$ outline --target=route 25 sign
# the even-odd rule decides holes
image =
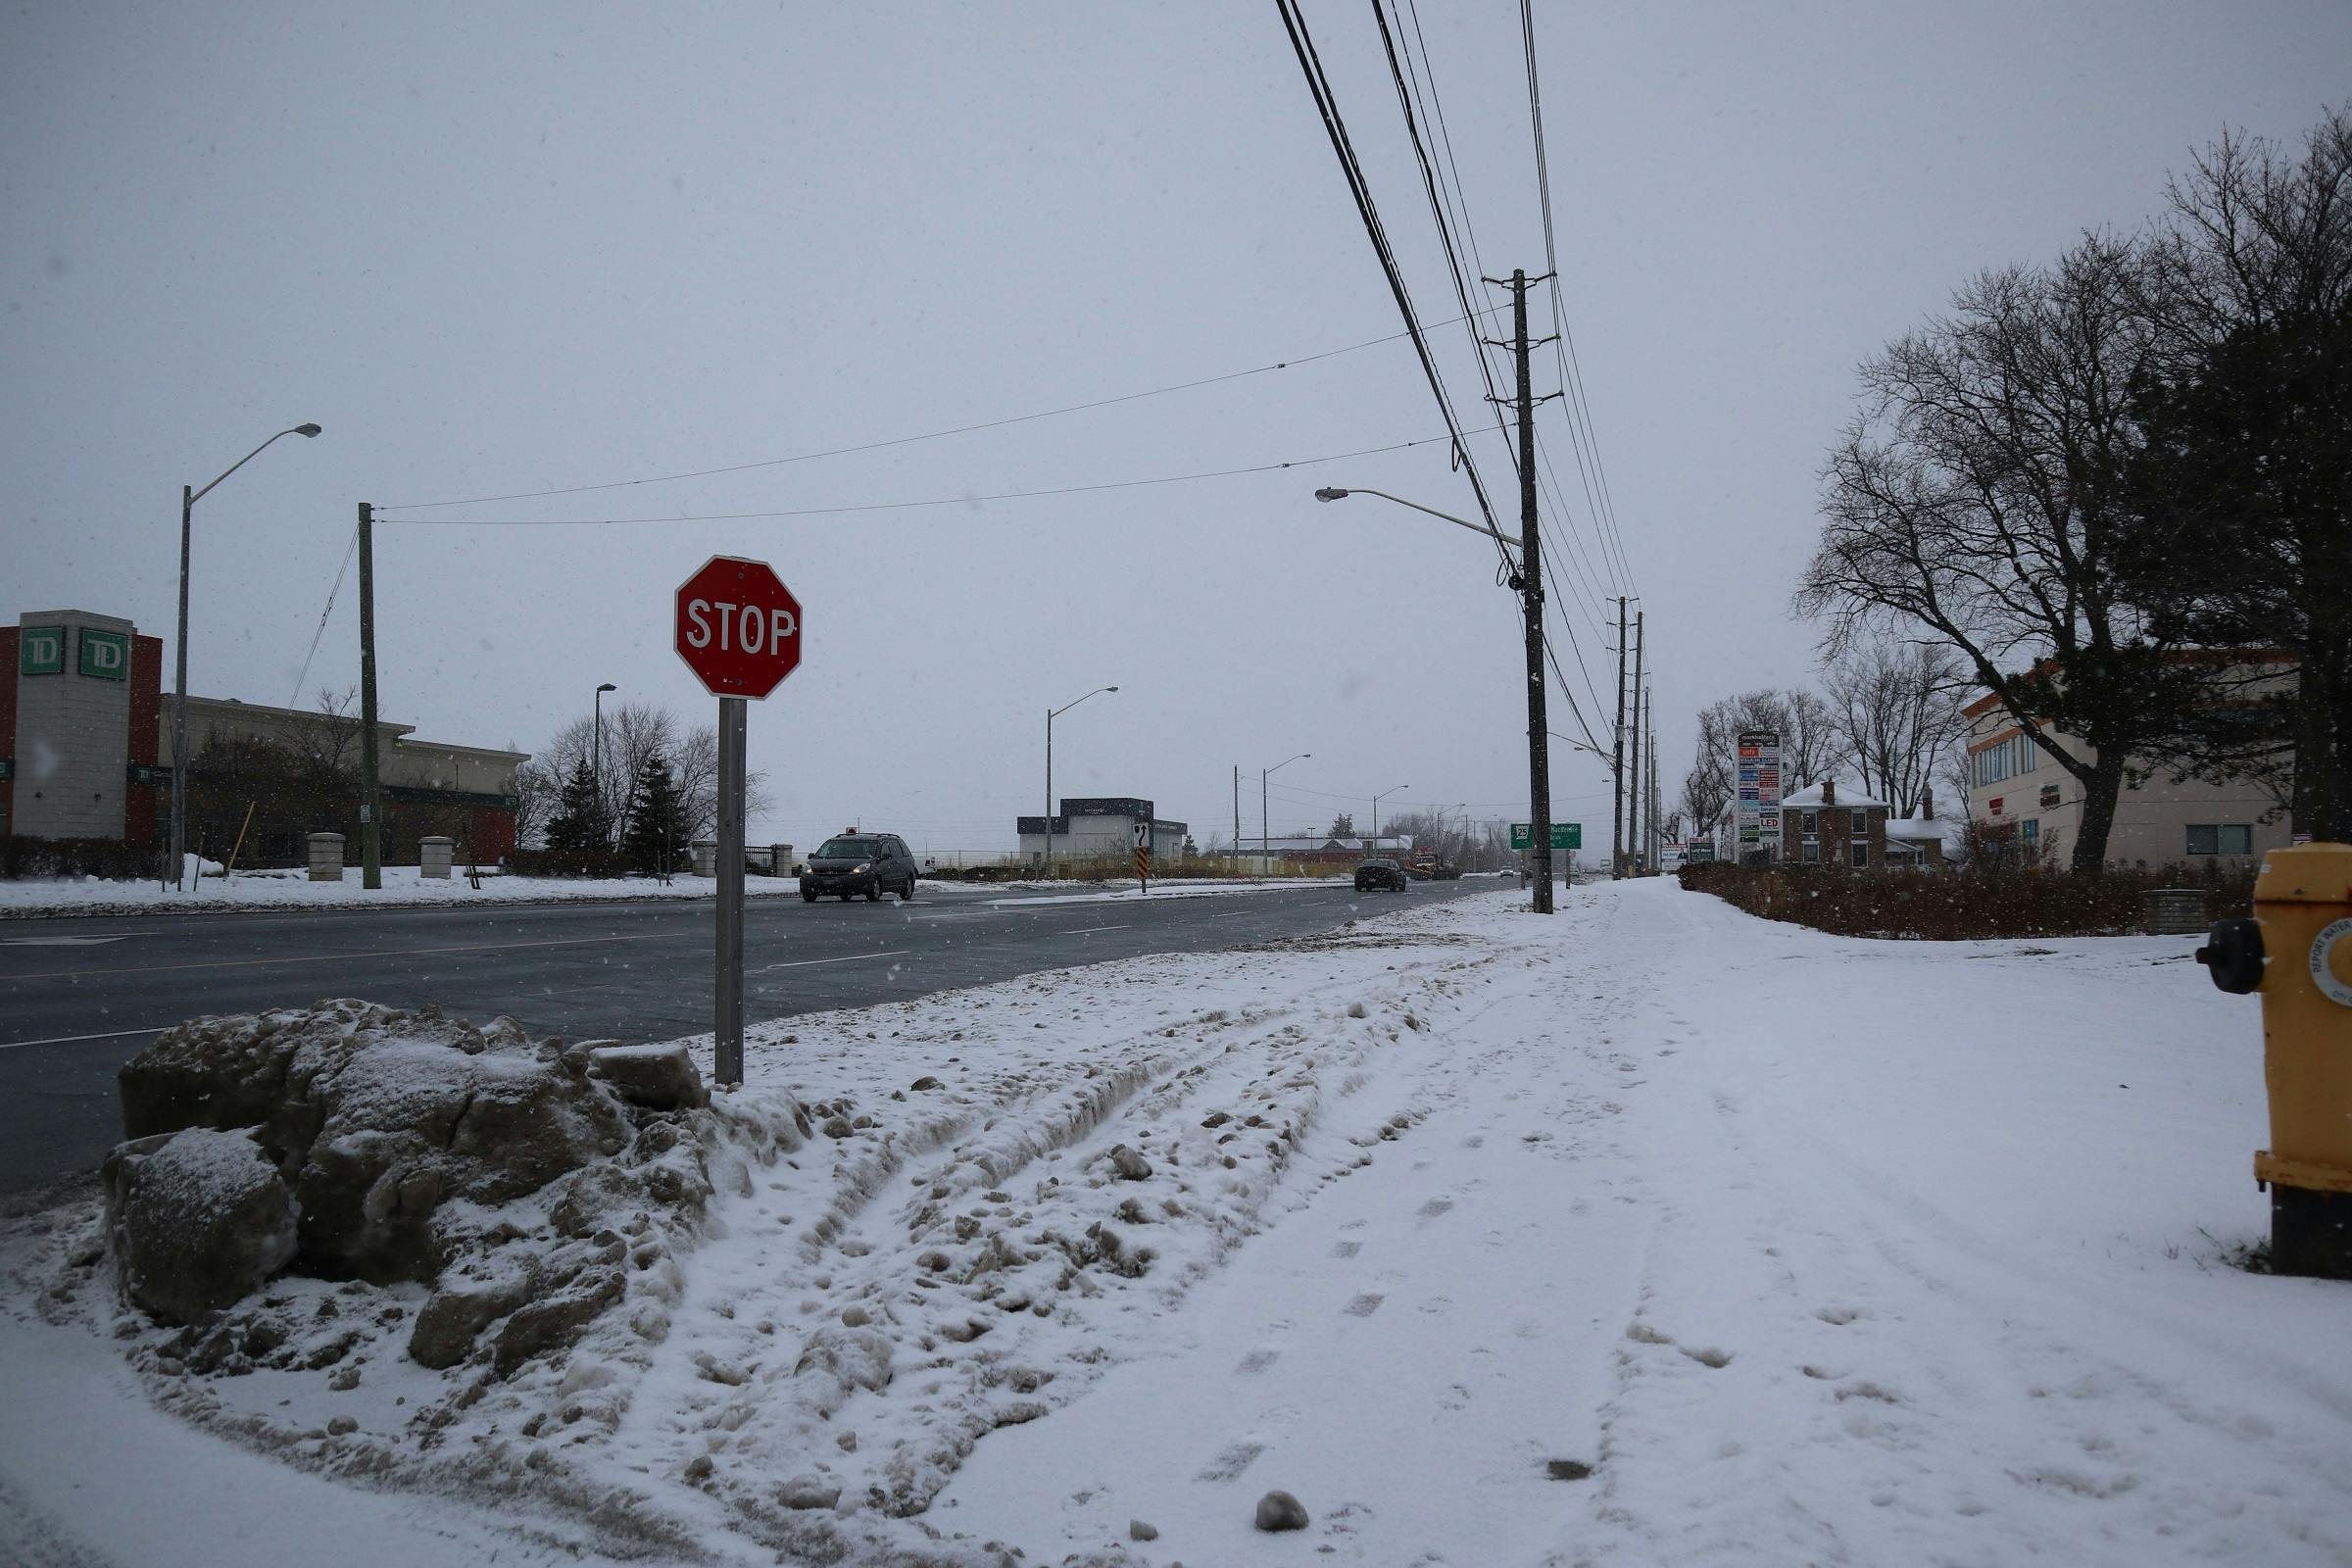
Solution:
[[[798,602],[766,563],[715,555],[681,585],[676,592],[674,646],[678,655],[711,694],[724,698],[764,699],[801,663],[802,612]]]

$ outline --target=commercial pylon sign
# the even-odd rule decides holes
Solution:
[[[718,700],[717,893],[713,1078],[732,1087],[743,1082],[743,939],[747,702],[765,699],[801,662],[803,627],[801,606],[767,563],[715,555],[680,585],[675,594],[674,648],[684,662]]]

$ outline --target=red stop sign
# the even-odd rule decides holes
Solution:
[[[674,639],[675,651],[713,695],[763,700],[801,662],[801,606],[765,563],[715,555],[677,589]]]

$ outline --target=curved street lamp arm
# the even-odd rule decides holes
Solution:
[[[1519,548],[1519,542],[1490,527],[1383,491],[1366,487],[1321,489],[1317,491],[1317,499],[1336,500],[1358,494],[1376,496],[1443,519],[1514,549]]]
[[[1114,685],[1096,689],[1058,709],[1051,710],[1048,715],[1049,721],[1082,703],[1095,695],[1100,695],[1105,692],[1117,692],[1119,688]]]
[[[313,424],[290,427],[271,436],[204,487],[193,492],[189,499],[190,506],[235,472],[276,440],[288,434],[302,433],[307,436],[318,434],[319,427]]]

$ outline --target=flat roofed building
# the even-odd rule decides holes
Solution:
[[[1052,821],[1052,851],[1056,861],[1131,858],[1137,847],[1137,828],[1149,824],[1149,842],[1154,861],[1181,856],[1188,833],[1187,823],[1156,818],[1153,803],[1140,798],[1064,798]],[[1020,858],[1025,863],[1039,864],[1046,854],[1048,825],[1043,815],[1025,815],[1015,818]]]

